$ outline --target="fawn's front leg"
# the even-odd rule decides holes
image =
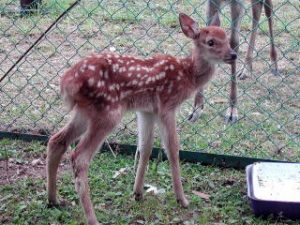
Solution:
[[[141,200],[143,196],[144,181],[145,173],[152,150],[153,146],[154,130],[155,117],[153,113],[138,112],[137,114],[138,132],[138,146],[137,153],[135,154],[140,154],[136,175],[134,187],[134,194],[135,200]]]
[[[189,122],[194,123],[198,120],[202,113],[204,106],[204,90],[202,86],[198,91],[195,96],[194,102],[193,109],[192,113],[190,114],[188,118]]]
[[[221,9],[222,0],[209,0],[207,6],[207,24],[210,25],[213,23],[214,25],[219,26],[220,26],[220,22],[219,13]],[[192,113],[188,116],[188,121],[192,123],[194,123],[198,120],[202,113],[204,106],[204,89],[202,86],[198,91],[195,96],[193,109]]]
[[[160,116],[159,121],[159,123],[161,135],[162,140],[166,149],[171,168],[173,187],[176,197],[177,201],[181,206],[186,207],[187,207],[189,203],[185,196],[182,185],[180,172],[179,157],[179,152],[180,148],[179,143],[179,139],[176,130],[176,128],[175,111],[168,111],[170,112],[164,114]]]

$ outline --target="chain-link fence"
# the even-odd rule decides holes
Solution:
[[[178,12],[184,12],[192,16],[201,26],[205,26],[206,18],[207,0],[183,0],[177,1],[161,0],[157,1],[143,0],[139,1],[127,0],[110,1],[106,0],[83,0],[60,21],[42,39],[14,68],[0,84],[0,130],[5,131],[32,134],[50,134],[59,129],[66,122],[67,116],[59,95],[59,78],[70,65],[93,52],[112,51],[140,56],[145,56],[161,53],[180,55],[187,55],[191,46],[180,30],[178,19]],[[271,64],[269,58],[269,48],[268,25],[266,16],[263,14],[260,20],[254,54],[253,74],[249,74],[247,79],[238,81],[238,100],[239,122],[229,125],[224,124],[224,115],[228,107],[228,92],[230,85],[230,68],[226,65],[220,65],[213,80],[205,90],[205,107],[201,118],[194,124],[187,123],[187,118],[192,109],[192,100],[181,107],[178,113],[178,127],[183,150],[201,151],[234,155],[294,160],[300,160],[300,25],[300,2],[296,0],[281,1],[274,0],[273,18],[274,24],[275,43],[278,53],[279,76],[274,76],[271,72]],[[34,13],[20,13],[20,1],[0,0],[1,19],[0,24],[0,76],[1,78],[18,59],[40,36],[55,19],[72,4],[75,0],[55,0],[41,1]],[[250,1],[241,1],[245,10],[241,24],[238,66],[239,70],[243,68],[246,50],[249,44],[249,38],[252,31],[252,15]],[[122,123],[109,139],[110,141],[129,144],[136,144],[136,123],[134,114],[129,114],[124,118]],[[230,34],[231,14],[227,2],[222,7],[221,19],[222,25]],[[159,147],[159,138],[156,143]]]

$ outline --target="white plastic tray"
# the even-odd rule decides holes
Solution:
[[[294,202],[300,202],[300,164],[294,163],[267,163],[254,163],[252,170],[252,184],[253,196],[257,199],[271,201]]]

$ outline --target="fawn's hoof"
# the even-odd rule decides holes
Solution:
[[[183,208],[187,208],[189,204],[189,202],[186,198],[185,196],[184,198],[178,199],[177,198],[177,203],[181,205]]]
[[[238,117],[233,115],[226,115],[225,118],[225,123],[228,124],[233,124],[237,122],[238,121]]]
[[[143,195],[144,194],[140,193],[135,192],[134,195],[135,202],[136,201],[141,201],[143,199]]]
[[[202,113],[202,109],[198,109],[200,110],[196,110],[188,116],[188,121],[191,123],[195,123],[200,117]]]
[[[279,69],[273,68],[272,67],[271,72],[274,76],[279,76],[280,74],[278,70]]]
[[[59,202],[55,201],[50,201],[49,199],[47,206],[49,208],[65,208],[71,206],[73,205],[68,201],[64,200],[60,200]]]
[[[239,81],[240,80],[245,80],[250,77],[247,73],[242,72],[238,74]]]

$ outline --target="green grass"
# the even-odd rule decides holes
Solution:
[[[177,12],[186,12],[198,21],[200,26],[204,26],[206,5],[207,1],[190,0],[186,1],[133,1],[129,0],[115,1],[89,1],[85,0],[72,10],[34,49],[1,84],[0,109],[0,130],[16,130],[38,134],[40,129],[54,132],[66,122],[67,117],[59,97],[59,78],[67,68],[81,58],[95,51],[104,51],[113,45],[117,52],[141,56],[163,53],[178,55],[186,55],[189,51],[191,44],[180,31]],[[299,108],[299,98],[300,82],[298,74],[299,56],[299,44],[297,39],[300,35],[298,19],[299,0],[284,1],[274,0],[275,17],[274,22],[275,43],[278,50],[278,61],[281,77],[271,76],[269,64],[269,42],[267,20],[263,14],[257,38],[253,72],[248,80],[238,81],[238,109],[241,120],[237,124],[224,126],[224,115],[228,107],[229,66],[222,66],[217,71],[215,77],[205,92],[206,99],[204,113],[197,123],[192,125],[186,121],[191,109],[192,101],[183,105],[179,110],[177,120],[182,149],[185,150],[295,161],[300,161]],[[14,62],[74,0],[50,0],[44,1],[40,12],[31,16],[21,17],[2,16],[0,26],[0,59],[1,63],[0,76],[5,73]],[[133,113],[123,118],[123,123],[109,139],[110,141],[128,144],[136,144],[136,125]],[[246,10],[241,26],[241,38],[240,55],[238,69],[242,67],[248,45],[251,28],[251,10],[249,1],[245,1]],[[223,27],[230,28],[230,8],[226,6],[221,17]],[[0,10],[18,6],[19,1],[0,0]],[[17,151],[13,149],[5,152],[10,157],[19,157]],[[218,98],[226,99],[221,103],[213,103]],[[155,145],[160,147],[160,139],[156,138]]]
[[[171,180],[168,163],[163,161],[157,166],[156,162],[151,161],[145,182],[166,190],[165,194],[157,195],[146,193],[144,201],[134,202],[132,195],[134,176],[131,172],[113,179],[114,172],[126,167],[132,169],[133,163],[133,157],[119,155],[114,159],[111,154],[107,153],[96,154],[90,168],[89,177],[92,198],[96,211],[97,218],[104,224],[210,224],[216,223],[221,224],[299,224],[300,221],[293,221],[272,218],[264,219],[254,217],[246,196],[246,187],[244,171],[238,171],[230,169],[222,169],[196,164],[181,163],[183,185],[190,203],[189,209],[183,209],[178,206],[175,200],[171,185]],[[61,170],[58,181],[59,191],[59,197],[68,201],[72,205],[65,208],[48,208],[46,202],[45,179],[40,177],[33,177],[29,176],[18,180],[12,183],[5,184],[0,186],[0,224],[70,224],[74,225],[85,224],[82,209],[75,191],[73,177],[70,169]],[[38,142],[26,143],[19,141],[1,140],[0,147],[1,158],[19,158],[19,165],[24,165],[33,158],[45,158],[45,147]],[[210,195],[210,200],[206,201],[191,192],[199,191]],[[63,164],[69,164],[68,160],[64,160]]]

